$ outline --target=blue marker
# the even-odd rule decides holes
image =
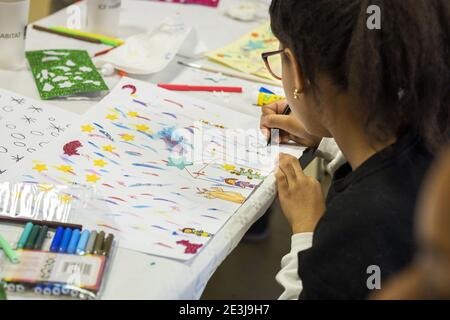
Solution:
[[[69,244],[67,248],[67,253],[70,254],[74,254],[76,250],[80,237],[80,230],[78,229],[74,229],[76,230],[73,230],[71,238]]]
[[[64,231],[63,237],[61,241],[61,243],[58,249],[58,252],[63,253],[67,252],[67,248],[71,239],[72,234],[72,230],[70,228],[66,228]]]
[[[89,240],[90,233],[88,230],[84,230],[82,233],[76,249],[76,253],[79,255],[83,255],[85,253],[88,240]]]
[[[64,232],[64,228],[62,227],[58,227],[56,230],[53,240],[50,247],[50,251],[53,252],[58,252],[59,247],[61,243],[61,241],[63,237]]]

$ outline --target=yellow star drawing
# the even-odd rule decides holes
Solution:
[[[105,145],[107,146],[103,146],[102,149],[105,151],[109,152],[113,152],[116,148],[114,146],[110,145]]]
[[[54,189],[54,186],[50,184],[39,184],[38,186],[38,190],[41,192],[48,192]]]
[[[130,117],[139,117],[139,113],[137,112],[131,111],[126,114]]]
[[[127,134],[124,134],[121,136],[124,141],[134,141],[135,137],[135,136]]]
[[[115,114],[109,114],[105,117],[108,119],[112,121],[119,119],[117,118],[119,117]]]
[[[145,132],[149,130],[150,128],[146,125],[141,124],[139,125],[135,125],[136,130]]]
[[[226,165],[223,165],[223,168],[228,171],[231,171],[236,169],[236,167],[228,164],[224,164]]]
[[[48,169],[47,165],[43,164],[36,164],[33,168],[33,170],[35,170],[39,172],[48,171]]]
[[[73,170],[74,169],[70,166],[66,165],[62,165],[58,167],[54,167],[58,170],[65,173],[71,173]]]
[[[71,203],[73,199],[73,197],[71,195],[67,194],[63,194],[59,196],[59,200],[64,203]]]
[[[94,160],[94,166],[101,167],[102,167],[102,168],[108,164],[108,163],[101,159],[97,160]]]
[[[95,174],[91,174],[89,175],[90,174],[86,175],[86,181],[92,183],[96,183],[99,179],[100,181],[100,177]]]
[[[81,126],[81,128],[82,132],[86,132],[90,133],[91,132],[95,129],[93,126],[88,124],[89,125],[85,125]]]

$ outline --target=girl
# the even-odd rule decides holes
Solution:
[[[323,197],[319,183],[303,174],[297,159],[285,155],[281,155],[277,181],[281,207],[292,228],[293,233],[291,253],[282,260],[283,269],[277,277],[286,290],[281,298],[323,299],[364,299],[391,275],[406,266],[412,259],[415,249],[413,238],[413,213],[417,192],[437,147],[448,142],[449,124],[449,87],[450,83],[449,40],[450,2],[441,0],[273,0],[270,9],[272,28],[281,45],[280,51],[264,54],[268,66],[274,76],[282,80],[289,105],[294,113],[290,116],[280,115],[285,107],[280,105],[266,108],[262,121],[263,128],[285,128],[294,140],[315,146],[322,137],[333,137],[348,162],[336,171],[327,199]],[[278,75],[270,57],[280,54],[282,62],[282,73]],[[382,28],[373,28],[369,20],[378,18]]]

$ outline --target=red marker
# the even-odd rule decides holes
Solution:
[[[194,86],[190,85],[170,84],[158,84],[159,87],[169,90],[176,91],[198,91],[219,92],[241,93],[243,92],[243,91],[242,87],[235,87],[213,86]]]

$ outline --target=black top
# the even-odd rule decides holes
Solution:
[[[303,290],[299,299],[365,299],[372,292],[368,289],[367,280],[375,271],[368,272],[368,267],[375,265],[381,269],[381,286],[387,278],[398,272],[412,261],[415,250],[413,224],[416,199],[422,180],[432,161],[432,157],[418,137],[413,135],[406,135],[393,145],[374,155],[353,172],[349,164],[343,165],[335,174],[327,199],[327,210],[319,222],[314,233],[312,248],[298,253],[299,275],[303,283]]]

